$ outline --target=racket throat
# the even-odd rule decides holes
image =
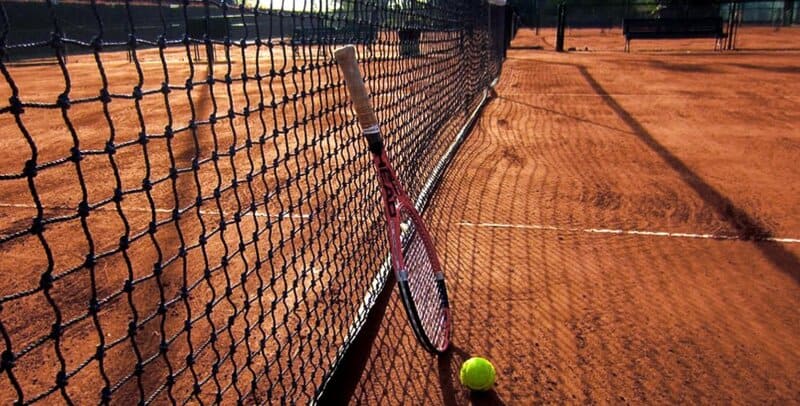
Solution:
[[[394,172],[388,162],[385,151],[374,154],[373,162],[381,185],[382,195],[388,222],[392,233],[397,233],[399,236],[398,201],[402,192],[397,184]]]
[[[443,308],[449,308],[449,301],[445,284],[443,274],[439,273],[435,276],[437,288],[439,294],[440,304]]]
[[[370,152],[377,155],[381,154],[384,150],[384,146],[383,142],[378,125],[373,125],[375,126],[368,127],[362,130],[363,135],[367,140]]]
[[[407,271],[403,269],[401,269],[401,270],[397,272],[397,277],[399,282],[403,282],[406,283],[408,282],[408,278],[409,276]]]

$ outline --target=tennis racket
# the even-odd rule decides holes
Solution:
[[[395,273],[401,298],[415,335],[424,348],[434,353],[443,353],[449,348],[451,327],[450,312],[444,277],[432,240],[419,213],[398,180],[385,151],[377,119],[369,99],[368,92],[360,74],[354,46],[349,45],[333,51],[350,94],[363,136],[367,139],[376,172],[381,188],[393,269]]]

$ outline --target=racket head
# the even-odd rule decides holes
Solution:
[[[449,348],[451,332],[451,316],[444,276],[432,239],[420,215],[408,199],[401,198],[397,207],[400,232],[398,242],[403,247],[392,252],[402,252],[404,268],[397,273],[400,294],[415,335],[422,345],[429,351],[435,353],[444,353]]]

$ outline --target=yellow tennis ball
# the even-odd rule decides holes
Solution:
[[[491,389],[495,382],[496,372],[494,366],[487,359],[480,357],[472,357],[463,363],[460,370],[460,383],[471,390],[478,391],[485,391]]]

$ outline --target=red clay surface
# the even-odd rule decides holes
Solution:
[[[620,402],[798,402],[800,315],[798,243],[735,240],[740,237],[800,238],[798,171],[798,52],[713,53],[704,41],[694,53],[653,54],[633,52],[555,54],[549,51],[511,50],[498,89],[427,212],[449,279],[456,327],[453,352],[439,362],[416,346],[395,293],[388,296],[362,355],[346,382],[331,391],[361,403],[468,403],[470,397],[457,383],[458,364],[470,354],[492,358],[499,371],[498,390],[472,400],[511,403],[597,401]],[[223,187],[220,197],[184,214],[180,221],[131,243],[129,266],[119,254],[100,261],[90,273],[82,265],[89,247],[79,218],[52,225],[45,231],[59,279],[52,290],[52,304],[40,293],[15,299],[2,307],[2,319],[17,352],[47,336],[58,306],[64,323],[81,316],[60,337],[59,355],[50,341],[31,350],[14,368],[27,396],[52,388],[61,361],[72,372],[88,362],[64,389],[77,403],[95,403],[104,382],[92,357],[100,340],[117,343],[107,351],[104,369],[120,402],[156,392],[171,368],[179,370],[173,390],[160,390],[152,401],[167,404],[170,396],[187,400],[192,383],[203,381],[203,393],[191,399],[211,401],[216,393],[259,403],[266,395],[248,382],[275,389],[269,396],[303,401],[323,377],[316,367],[328,365],[337,347],[308,345],[328,334],[315,323],[346,330],[354,310],[317,312],[315,321],[301,315],[337,307],[367,282],[319,271],[359,266],[363,248],[381,252],[381,231],[365,229],[360,221],[344,222],[349,234],[331,233],[346,218],[357,218],[352,197],[377,204],[378,194],[333,187],[348,183],[352,189],[373,179],[368,158],[361,148],[358,162],[342,166],[343,154],[357,155],[353,127],[344,141],[329,137],[305,149],[301,135],[270,138],[265,158],[242,151],[212,164],[210,151],[243,145],[244,118],[214,136],[205,125],[198,130],[201,148],[179,135],[171,145],[163,138],[152,138],[146,151],[138,144],[133,101],[116,99],[109,113],[118,127],[116,143],[132,142],[115,154],[123,189],[139,188],[143,178],[167,179],[169,167],[189,169],[193,158],[206,159],[198,172],[188,170],[155,186],[150,197],[141,192],[129,194],[118,209],[110,203],[87,218],[96,253],[115,248],[126,231],[118,212],[123,211],[134,233],[144,233],[150,221],[169,221],[171,207],[190,205],[194,196]],[[0,298],[36,288],[48,261],[40,243],[30,234],[2,246]],[[41,171],[35,180],[47,218],[73,214],[83,195],[72,163]],[[28,108],[23,118],[40,150],[39,163],[66,158],[74,143],[56,110]],[[25,180],[4,180],[0,204],[0,236],[27,229],[35,212]],[[66,86],[55,64],[13,66],[26,100],[52,103]],[[102,150],[110,134],[99,103],[75,104],[68,112],[84,150]],[[107,198],[117,185],[107,156],[98,153],[81,160],[88,201]],[[30,153],[11,115],[3,114],[0,129],[15,135],[1,140],[0,173],[19,173]],[[71,98],[94,97],[102,86],[90,54],[70,58]],[[136,70],[119,54],[106,60],[112,91],[129,94],[136,83]],[[264,207],[223,232],[215,231],[221,214],[239,211],[278,183],[287,183]],[[254,171],[263,159],[271,166],[268,181],[247,192],[230,188],[235,168]],[[263,251],[273,252],[271,281],[238,282],[240,273]],[[146,126],[158,134],[168,122],[161,94],[152,94],[142,102]],[[175,257],[182,238],[193,244],[201,234],[212,234],[203,256],[198,248],[154,275],[153,264]],[[213,86],[219,113],[243,104],[244,92],[218,82]],[[165,78],[156,53],[143,54],[144,88],[157,89]],[[184,91],[169,94],[174,122],[184,126],[192,116]],[[198,86],[192,96],[197,118],[207,117],[214,108],[208,86]],[[332,173],[324,164],[309,169],[309,184],[288,180],[322,156],[348,171]],[[191,299],[175,301],[164,315],[157,314],[157,304],[177,297],[185,279],[196,283]],[[170,77],[180,83],[190,75],[179,52],[169,56]],[[235,251],[241,241],[248,249],[229,262],[227,270],[206,278],[198,269],[222,269],[222,254]],[[94,294],[107,301],[97,323],[85,315]],[[547,39],[522,30],[515,46],[545,45]],[[258,249],[249,237],[265,224],[267,215],[273,230]],[[136,348],[149,359],[141,378],[131,378]],[[0,403],[12,402],[17,396],[5,374],[0,381]],[[331,113],[311,121],[320,128],[342,124],[345,118]],[[133,306],[149,322],[128,338]],[[291,94],[310,84],[296,74],[281,91]],[[162,338],[176,335],[168,355],[157,355]],[[406,179],[420,176],[407,161],[397,168]],[[281,303],[264,325],[256,320],[273,303]],[[292,118],[304,105],[285,105],[278,112]],[[256,298],[255,288],[268,283],[276,293]],[[132,295],[120,293],[128,278],[139,281]],[[193,349],[197,378],[182,357]],[[215,345],[207,344],[211,328],[222,331]],[[189,338],[182,321],[197,318]],[[264,355],[245,368],[247,353]],[[217,301],[209,317],[202,316],[209,301]],[[333,90],[335,103],[344,100],[341,88]],[[3,85],[0,98],[7,100],[11,90]],[[199,66],[196,81],[208,74]],[[707,234],[732,240],[700,238]],[[260,345],[261,337],[278,338]],[[669,48],[683,44],[658,42]]]
[[[189,131],[177,132],[173,141],[153,136],[145,147],[133,141],[140,130],[134,101],[117,99],[108,104],[118,147],[113,159],[120,177],[118,184],[108,154],[88,155],[80,162],[87,201],[95,204],[112,196],[115,186],[129,191],[118,207],[112,202],[92,211],[84,229],[79,218],[48,225],[43,235],[53,260],[51,269],[43,244],[30,234],[2,245],[0,298],[22,293],[2,306],[2,322],[10,338],[3,350],[24,351],[13,371],[26,401],[53,387],[62,361],[71,378],[64,391],[77,404],[97,403],[103,386],[114,386],[114,403],[134,403],[140,398],[164,404],[172,399],[211,402],[218,393],[222,399],[241,398],[258,403],[268,396],[299,399],[321,382],[322,373],[305,365],[330,362],[339,345],[299,346],[300,341],[320,339],[314,322],[345,329],[350,320],[332,320],[330,313],[311,320],[314,306],[328,307],[351,287],[323,273],[312,243],[329,244],[335,239],[326,228],[348,206],[328,197],[332,190],[303,184],[301,178],[287,180],[304,168],[309,176],[330,187],[335,160],[314,160],[321,151],[297,148],[305,140],[298,139],[301,130],[258,143],[258,135],[266,132],[260,113],[241,119],[218,125],[200,124],[194,137]],[[140,105],[148,135],[162,133],[165,126],[185,127],[191,119],[205,121],[211,114],[258,104],[254,82],[248,90],[218,82],[213,86],[197,85],[188,99],[186,91],[172,91],[169,97],[170,117],[161,94],[145,96]],[[39,171],[35,184],[46,218],[74,215],[82,195],[77,169],[70,163]],[[58,110],[28,108],[20,118],[38,146],[38,164],[63,159],[75,145]],[[26,101],[53,102],[66,85],[53,61],[42,64],[18,64],[8,68]],[[25,178],[4,182],[0,202],[0,236],[27,230],[36,212]],[[209,74],[207,64],[197,63],[193,74],[181,50],[167,54],[169,72],[163,72],[157,53],[151,50],[140,53],[144,89],[159,88],[160,81],[182,84],[188,78],[199,82]],[[102,150],[111,133],[100,103],[74,104],[67,114],[83,150]],[[31,153],[11,114],[3,114],[0,126],[9,136],[0,141],[4,151],[0,173],[19,173]],[[102,85],[92,54],[72,57],[68,65],[73,99],[96,96]],[[129,94],[138,81],[134,66],[118,54],[103,54],[111,93]],[[0,380],[0,403],[9,404],[18,394],[5,372]],[[37,346],[56,321],[56,308],[65,326],[56,347],[51,339]],[[274,86],[290,94],[309,85],[307,77],[299,76]],[[305,105],[285,103],[275,111],[281,124]],[[57,277],[48,295],[35,291],[46,269]],[[193,207],[171,222],[172,208],[190,208],[198,195],[206,199],[202,207]],[[94,299],[102,303],[96,322],[87,315],[88,303]],[[91,270],[83,264],[91,245],[99,260]],[[313,124],[325,126],[345,118],[319,115]],[[99,343],[106,347],[102,371],[93,355]],[[221,213],[229,223],[234,212],[245,213],[241,221],[220,227]],[[332,139],[319,149],[339,150],[344,141]],[[224,153],[235,146],[240,153],[210,160],[212,152]],[[230,66],[217,62],[215,75],[220,79]],[[349,176],[369,176],[366,162]],[[45,403],[64,401],[58,391],[44,398]],[[256,141],[255,148],[242,149],[246,134]],[[155,184],[149,193],[141,192],[143,178]],[[127,279],[136,281],[130,294],[121,291]],[[131,246],[120,253],[120,237],[127,236]],[[171,166],[180,170],[174,182],[167,181]],[[255,181],[231,187],[256,171]],[[173,388],[165,389],[164,384],[171,373],[176,380]],[[158,222],[157,233],[147,234],[150,221]],[[251,272],[257,259],[265,264],[259,273]],[[133,376],[137,362],[142,362],[142,376]],[[8,85],[0,89],[3,99],[10,97]],[[197,383],[202,392],[192,397],[192,385]],[[194,159],[202,160],[197,171],[190,170]],[[310,369],[307,375],[294,375],[297,368]],[[311,228],[310,211],[320,216]],[[159,353],[161,343],[167,342],[170,351]],[[234,60],[233,69],[244,70],[242,62]],[[129,334],[129,323],[136,323],[135,336]],[[184,300],[179,293],[184,286],[190,293]],[[163,264],[161,274],[154,273],[154,264]],[[186,248],[186,257],[178,257],[179,247]],[[258,205],[255,212],[246,210],[252,202]],[[192,320],[191,331],[186,331],[185,320]],[[260,198],[269,194],[269,208]],[[156,309],[165,302],[165,313]],[[316,293],[323,284],[330,289]],[[309,169],[309,160],[319,165]]]
[[[447,274],[454,315],[454,339],[451,354],[437,359],[417,346],[395,291],[386,298],[342,379],[333,390],[335,400],[363,404],[447,404],[628,403],[787,404],[800,402],[800,219],[795,212],[800,205],[800,108],[800,53],[567,53],[511,49],[496,92],[445,177],[439,193],[426,213]],[[472,396],[458,382],[458,367],[467,357],[479,355],[492,359],[499,375],[495,391]],[[513,45],[523,48],[542,43],[531,31],[522,30]]]
[[[96,98],[104,86],[94,55],[72,55],[63,72],[53,59],[6,65],[24,103],[54,103],[63,91],[74,102],[64,114],[58,109],[29,104],[17,120],[7,109],[1,115],[0,208],[0,352],[16,354],[13,368],[0,370],[0,404],[40,399],[50,405],[69,399],[76,404],[97,404],[104,386],[112,388],[112,403],[128,404],[144,400],[156,403],[221,402],[308,402],[330,368],[374,274],[385,257],[378,188],[366,144],[346,106],[347,96],[331,58],[309,58],[320,49],[278,47],[258,54],[250,46],[245,57],[236,53],[213,64],[214,85],[205,82],[210,66],[200,61],[191,71],[185,50],[167,48],[163,63],[154,48],[137,52],[138,66],[127,61],[124,51],[100,54],[110,93],[117,95],[105,108]],[[381,120],[413,103],[419,111],[411,121],[409,110],[384,128],[392,150],[407,158],[420,148],[412,131],[421,132],[438,117],[434,112],[468,100],[454,90],[445,98],[424,97],[442,88],[455,89],[461,68],[454,59],[393,58],[390,47],[375,46],[370,55],[381,59],[362,65],[386,75],[371,82]],[[441,156],[466,116],[456,113],[423,148],[433,156]],[[406,185],[416,193],[437,161],[419,162],[395,161],[397,169],[415,167]],[[38,209],[30,188],[34,188],[47,224],[40,238],[29,231]],[[34,154],[23,133],[27,132],[36,146],[38,171],[31,183],[21,173]],[[423,89],[406,86],[408,79],[424,69],[433,73]],[[0,81],[0,100],[9,100],[14,90],[7,79]],[[175,88],[162,95],[160,83],[181,86],[188,80],[194,83],[191,91]],[[83,199],[93,207],[83,222],[76,212]],[[57,375],[62,368],[69,378],[63,391],[56,387]],[[130,96],[138,83],[146,93],[138,104]],[[69,159],[72,147],[84,152],[78,166]],[[55,279],[47,291],[41,281],[45,273]],[[125,192],[119,204],[111,200],[117,187]],[[97,318],[89,314],[91,302],[98,302]],[[107,141],[117,147],[113,155],[105,151]],[[91,251],[95,257],[93,266],[85,259]],[[272,68],[286,75],[269,77]],[[168,124],[174,131],[171,138],[165,136]],[[53,324],[60,326],[58,334],[51,334]]]

